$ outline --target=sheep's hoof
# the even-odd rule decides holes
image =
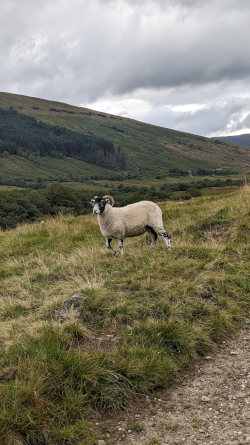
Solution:
[[[168,239],[166,245],[167,243],[167,247],[170,252],[172,249],[171,243]]]

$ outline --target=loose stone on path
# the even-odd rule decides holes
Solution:
[[[112,444],[139,445],[150,445],[154,443],[161,445],[177,445],[181,444],[190,445],[196,444],[205,445],[243,445],[250,444],[250,432],[249,428],[250,418],[249,379],[250,366],[249,352],[250,346],[248,328],[248,323],[244,329],[232,340],[228,344],[224,343],[219,351],[213,356],[207,356],[203,362],[198,364],[194,373],[178,382],[170,389],[149,400],[144,409],[140,408],[125,422],[123,429],[125,437],[113,437]],[[142,431],[137,433],[128,427],[132,420],[137,421],[139,420]]]

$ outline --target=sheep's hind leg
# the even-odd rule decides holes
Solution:
[[[164,240],[167,246],[168,250],[171,250],[172,248],[170,238],[168,234],[164,228],[161,229],[156,231],[164,238]]]
[[[119,239],[118,241],[118,245],[120,249],[121,257],[124,253],[123,244],[123,239]]]
[[[111,250],[114,255],[115,255],[119,254],[113,249],[111,245],[112,237],[111,239],[107,238],[106,239],[106,246],[109,247],[107,248]]]
[[[149,231],[152,235],[152,238],[151,247],[154,251],[155,248],[158,236],[156,231],[150,226],[146,226],[148,233]]]

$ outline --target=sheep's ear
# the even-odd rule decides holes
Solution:
[[[93,205],[94,205],[95,201],[94,199],[91,199],[90,203]]]

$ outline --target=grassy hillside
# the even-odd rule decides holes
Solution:
[[[105,438],[107,444],[112,442],[112,437],[106,440],[107,424],[95,425],[96,412],[111,416],[110,411],[126,406],[140,395],[171,384],[175,376],[196,358],[201,357],[239,325],[247,312],[248,280],[249,186],[226,193],[216,190],[216,194],[183,202],[161,202],[166,229],[172,234],[173,251],[169,253],[160,239],[155,251],[150,251],[147,237],[139,237],[125,241],[125,257],[115,258],[107,251],[94,215],[58,217],[38,224],[25,225],[13,230],[0,233],[0,274],[1,280],[0,321],[1,354],[0,394],[1,398],[0,442],[4,444],[97,444],[97,439]],[[73,310],[63,322],[56,318],[55,310],[75,292],[87,297],[80,308],[80,317]]]
[[[124,156],[120,147],[116,150],[114,145],[111,141],[88,134],[83,134],[73,131],[61,126],[57,126],[44,123],[30,116],[16,112],[17,110],[0,108],[0,152],[2,156],[11,155],[21,156],[33,160],[47,156],[57,159],[63,159],[65,156],[84,161],[88,163],[116,170],[121,170],[125,169]]]
[[[39,178],[49,181],[59,181],[64,180],[69,181],[74,178],[78,178],[84,182],[84,177],[100,176],[109,178],[113,175],[109,170],[80,160],[67,157],[63,159],[57,159],[50,157],[37,158],[35,161],[31,161],[23,157],[12,155],[14,156],[0,157],[0,175],[3,180],[9,181],[14,179],[30,181],[30,180],[34,182]]]
[[[134,120],[60,103],[34,98],[6,93],[0,93],[0,107],[7,109],[12,108],[19,112],[33,117],[48,124],[65,127],[78,133],[93,135],[109,140],[117,147],[121,147],[126,156],[126,169],[134,174],[146,176],[166,175],[171,168],[175,168],[191,170],[204,169],[215,169],[219,168],[240,171],[249,171],[250,165],[250,157],[249,150],[245,147],[234,147],[229,144],[214,141],[210,139],[138,122]],[[77,160],[77,166],[67,158],[62,160],[42,158],[35,162],[31,161],[25,163],[26,170],[23,170],[23,158],[19,156],[10,156],[7,160],[1,157],[0,170],[0,177],[11,177],[14,173],[19,178],[27,178],[34,175],[45,178],[62,176],[70,181],[69,175],[80,177],[90,174],[108,177],[107,170]],[[92,166],[95,170],[92,174]]]

